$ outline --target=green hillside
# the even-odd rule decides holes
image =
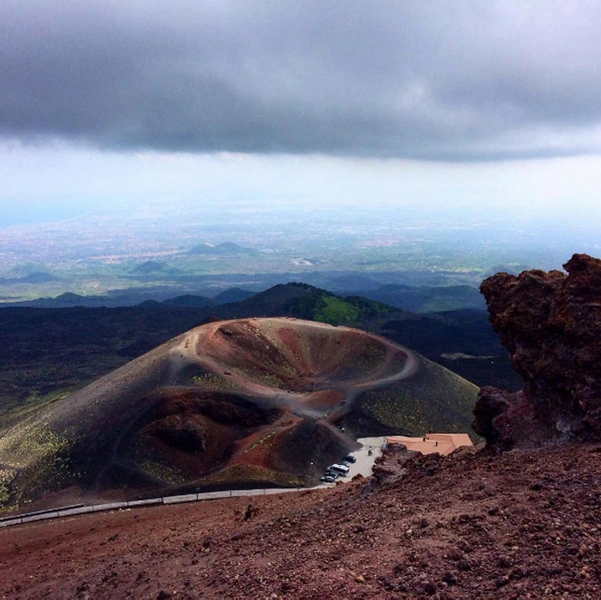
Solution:
[[[298,318],[312,320],[337,325],[358,325],[365,319],[392,313],[395,309],[379,302],[356,296],[342,298],[327,291],[304,284],[297,283],[291,284],[307,291],[304,295],[286,301],[283,305],[285,313]]]

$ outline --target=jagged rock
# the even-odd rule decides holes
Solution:
[[[511,393],[488,387],[482,388],[475,409],[474,430],[486,439],[488,445],[497,450],[505,450],[515,446],[533,446],[547,440],[569,438],[601,440],[601,260],[582,254],[576,254],[563,266],[568,274],[555,270],[547,273],[539,270],[526,271],[517,276],[501,273],[486,279],[480,288],[486,300],[492,325],[509,351],[514,367],[524,382],[523,391]]]

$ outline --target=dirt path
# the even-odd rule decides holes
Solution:
[[[199,353],[200,349],[214,346],[220,343],[216,338],[219,331],[227,330],[231,324],[239,324],[238,319],[208,324],[187,334],[171,352],[174,378],[178,370],[189,364],[199,364],[227,379],[246,393],[274,400],[275,404],[283,404],[296,415],[314,418],[324,417],[324,409],[310,408],[305,401],[315,391],[297,392],[268,386],[251,380],[209,355]],[[306,323],[290,318],[272,319],[248,319],[251,323],[265,321],[277,323],[281,327],[298,327],[324,331],[338,335],[342,332],[362,336],[368,339],[375,339],[385,347],[387,353],[385,362],[367,378],[340,383],[330,383],[326,375],[316,380],[321,389],[330,388],[343,394],[345,403],[336,408],[336,420],[347,413],[359,393],[394,383],[412,376],[417,370],[419,363],[415,353],[407,348],[365,332],[346,327],[338,327],[316,322]],[[403,365],[398,371],[390,373],[401,355],[403,359]],[[328,406],[325,411],[331,412]]]

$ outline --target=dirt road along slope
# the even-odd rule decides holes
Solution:
[[[227,487],[300,486],[315,483],[327,465],[357,446],[356,437],[391,432],[421,434],[430,428],[451,431],[466,431],[477,388],[401,346],[359,330],[285,318],[227,320],[203,325],[161,346],[6,431],[0,441],[0,468],[6,476],[0,484],[5,505],[16,507],[36,501],[40,507],[62,500],[129,498]]]

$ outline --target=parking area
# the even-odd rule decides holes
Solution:
[[[347,476],[339,476],[336,481],[340,481],[344,482],[349,481],[357,474],[367,477],[372,474],[372,469],[375,459],[382,454],[382,446],[385,442],[385,437],[373,437],[369,438],[361,438],[357,440],[363,446],[349,455],[355,458],[355,462],[345,460],[344,464],[348,466],[349,471]],[[342,457],[339,462],[343,462]]]
[[[372,469],[375,459],[382,455],[382,446],[385,442],[385,437],[373,437],[371,438],[361,438],[357,440],[362,446],[360,449],[350,454],[356,458],[356,463],[349,464],[350,469],[348,479],[352,479],[355,475],[360,474],[365,477],[372,475]]]

